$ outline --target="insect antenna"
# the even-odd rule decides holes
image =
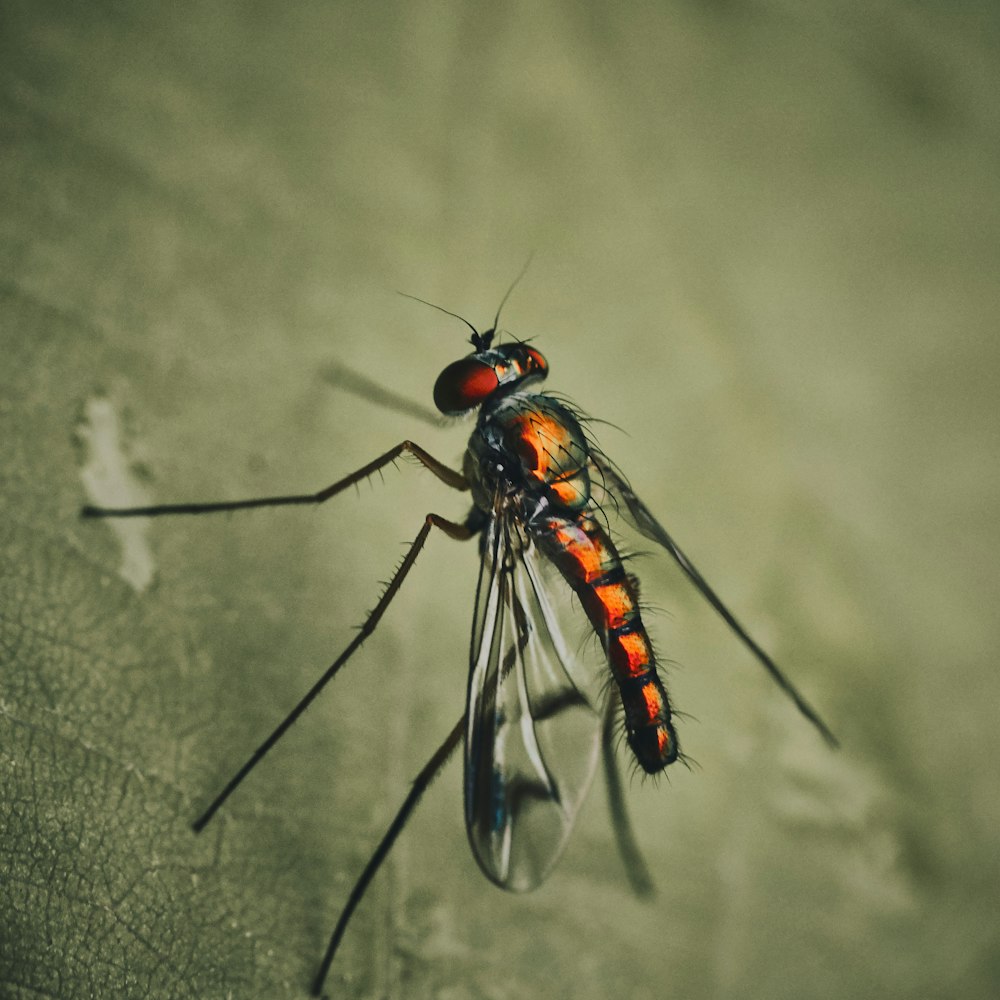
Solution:
[[[454,318],[458,319],[472,330],[473,335],[470,341],[477,350],[483,349],[489,344],[480,344],[484,335],[480,333],[472,323],[460,315],[444,308],[436,304],[405,292],[399,291],[398,294],[431,307]],[[493,331],[488,331],[491,336]]]
[[[502,309],[514,289],[526,272],[534,256],[532,251],[522,268],[503,296],[496,312],[492,326],[485,331],[481,332],[469,321],[460,315],[429,301],[399,290],[398,294],[431,307],[462,322],[472,330],[472,336],[469,341],[477,351],[484,351],[489,348],[496,333],[497,327]]]
[[[479,336],[484,342],[482,349],[487,349],[497,330],[500,316],[503,308],[510,295],[527,271],[534,257],[534,251],[531,252],[520,271],[511,284],[502,298],[495,315],[494,321],[491,327]]]

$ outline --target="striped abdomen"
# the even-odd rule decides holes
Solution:
[[[624,709],[629,744],[641,766],[648,773],[658,772],[676,759],[678,750],[667,694],[656,672],[655,658],[640,615],[636,585],[626,572],[616,548],[601,525],[587,513],[575,518],[549,518],[537,537],[546,552],[578,595],[593,627],[604,642],[611,670],[619,689]]]

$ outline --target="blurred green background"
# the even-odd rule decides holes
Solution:
[[[424,403],[439,369],[466,350],[462,325],[394,293],[403,289],[485,324],[530,251],[537,255],[505,310],[504,325],[547,353],[553,387],[616,426],[597,430],[640,494],[841,735],[844,749],[830,753],[662,555],[637,562],[673,696],[685,712],[680,739],[698,767],[629,786],[634,820],[660,889],[652,905],[629,895],[598,787],[558,871],[537,894],[507,896],[481,878],[464,840],[459,762],[445,769],[359,910],[328,983],[333,997],[576,998],[989,997],[1000,988],[998,721],[998,264],[1000,260],[1000,16],[993,4],[676,1],[640,4],[18,3],[0,2],[0,482],[0,992],[5,997],[302,997],[349,889],[417,771],[462,712],[476,551],[434,536],[379,632],[199,839],[188,822],[350,637],[428,510],[459,518],[465,502],[407,465],[326,507],[136,524],[126,533],[77,519],[79,504],[227,498],[320,488],[407,436],[456,463],[469,428],[431,429],[331,388],[322,371],[337,359]]]

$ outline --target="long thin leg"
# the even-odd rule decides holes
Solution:
[[[424,545],[432,527],[437,527],[455,540],[465,540],[472,537],[474,530],[468,526],[449,521],[430,512],[426,517],[424,523],[376,605],[358,631],[357,635],[285,718],[254,752],[193,825],[194,832],[200,832],[226,800],[288,729],[302,714],[343,665],[372,633],[398,591]]]
[[[322,376],[333,388],[341,388],[367,401],[383,407],[419,419],[432,426],[439,427],[448,426],[452,420],[383,386],[364,375],[339,363],[331,363],[323,369]]]
[[[609,806],[617,847],[625,868],[627,877],[634,893],[641,898],[652,898],[655,894],[655,885],[637,841],[629,819],[614,747],[615,698],[609,697],[605,715],[602,740],[602,752]]]
[[[459,744],[465,729],[464,715],[457,723],[447,738],[416,777],[406,798],[354,887],[338,920],[312,986],[312,994],[317,997],[321,995],[324,982],[347,926],[353,913],[378,870],[388,855],[393,845],[424,792]]]
[[[722,601],[684,552],[638,497],[606,456],[592,453],[592,458],[606,484],[610,484],[615,495],[625,504],[631,523],[640,533],[661,545],[668,551],[697,589],[793,702],[798,710],[818,731],[826,742],[833,748],[839,747],[839,741],[823,720],[767,653],[752,637]]]
[[[81,508],[81,516],[86,518],[154,516],[174,514],[200,514],[261,507],[320,504],[398,459],[404,453],[410,454],[445,484],[459,491],[467,490],[469,485],[464,476],[440,462],[415,443],[406,440],[344,478],[315,493],[278,496],[218,502],[160,505],[125,508],[105,508],[87,505]]]

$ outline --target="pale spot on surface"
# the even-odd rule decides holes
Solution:
[[[86,459],[80,471],[81,479],[88,498],[97,506],[120,507],[148,505],[150,499],[131,468],[121,440],[120,423],[113,403],[105,397],[95,396],[87,401],[84,408],[84,417],[76,429],[85,449]],[[122,559],[118,574],[137,591],[141,592],[151,583],[155,570],[152,552],[147,541],[149,518],[109,518],[105,522],[118,538],[122,549]]]

